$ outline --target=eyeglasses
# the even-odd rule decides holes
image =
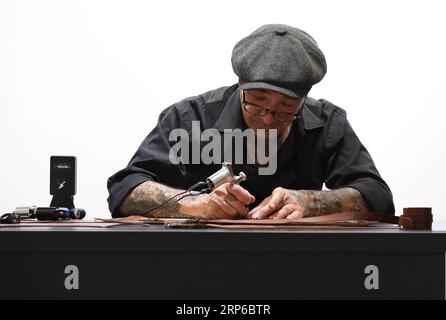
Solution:
[[[291,122],[295,120],[299,115],[301,110],[301,107],[297,113],[291,113],[274,111],[267,108],[263,106],[250,102],[246,101],[245,96],[245,92],[246,91],[242,90],[242,105],[245,111],[249,113],[257,116],[262,117],[270,113],[276,121],[277,120],[283,122]]]

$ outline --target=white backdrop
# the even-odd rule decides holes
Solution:
[[[443,188],[446,147],[443,130],[445,112],[446,26],[444,1],[300,1],[296,0],[202,1],[94,1],[42,1],[0,0],[0,213],[9,212],[17,206],[31,205],[46,206],[50,204],[49,185],[49,160],[51,155],[75,155],[78,159],[78,190],[74,204],[85,209],[90,217],[108,217],[106,181],[108,177],[126,165],[143,139],[155,124],[160,111],[178,100],[238,81],[230,65],[231,51],[236,42],[265,23],[285,23],[301,28],[313,35],[324,52],[328,63],[328,73],[322,82],[314,87],[310,94],[313,98],[325,98],[345,109],[356,132],[372,155],[379,170],[392,189],[398,215],[405,206],[433,206],[436,219],[446,219],[446,205]]]

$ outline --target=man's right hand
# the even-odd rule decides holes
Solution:
[[[228,182],[218,187],[209,194],[197,197],[197,199],[191,199],[182,204],[187,207],[193,204],[195,216],[200,216],[200,218],[209,219],[228,219],[247,218],[248,214],[247,206],[255,201],[255,197],[249,193],[246,189],[237,184],[233,184]]]

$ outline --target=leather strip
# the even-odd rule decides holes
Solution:
[[[290,230],[307,229],[359,228],[375,227],[384,228],[393,228],[431,230],[433,221],[432,208],[423,208],[404,208],[403,215],[399,216],[367,212],[345,212],[315,217],[309,217],[296,220],[284,219],[279,219],[275,220],[265,219],[258,220],[252,219],[240,219],[236,220],[226,219],[188,219],[166,218],[150,218],[139,216],[131,216],[123,218],[111,219],[99,219],[108,222],[117,222],[123,224],[138,224],[148,226],[155,224],[163,224],[167,227],[176,228],[215,228],[238,229],[286,229]]]

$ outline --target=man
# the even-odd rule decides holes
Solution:
[[[142,143],[126,168],[118,172],[108,179],[109,207],[113,216],[142,215],[157,217],[239,218],[270,219],[286,218],[291,219],[349,211],[368,211],[393,214],[394,208],[391,191],[376,169],[371,157],[354,132],[348,121],[344,110],[325,100],[316,100],[306,96],[312,86],[322,80],[326,72],[326,64],[324,56],[313,38],[302,30],[285,25],[265,25],[237,43],[232,54],[233,71],[239,76],[239,83],[229,87],[224,87],[178,102],[161,113],[158,124]],[[268,163],[260,161],[259,153],[254,152],[254,162],[234,163],[234,171],[244,171],[249,179],[240,185],[227,182],[209,193],[184,197],[176,196],[199,181],[203,181],[221,167],[220,162],[189,161],[205,149],[203,140],[194,150],[194,128],[204,131],[212,130],[222,137],[230,130],[252,130],[256,141],[250,147],[258,151],[263,145],[264,155],[270,157]],[[181,155],[183,161],[173,161],[172,152],[178,141],[171,139],[174,130],[183,130],[186,134],[182,136],[186,141],[185,146],[191,146],[192,154]],[[277,163],[269,174],[259,174],[273,158]],[[249,153],[249,145],[243,146],[243,155]],[[228,155],[228,149],[223,149],[223,156]],[[211,153],[213,157],[218,153],[218,148]],[[232,160],[241,155],[229,155]],[[329,190],[321,190],[324,184]],[[192,136],[192,141],[186,140]]]

